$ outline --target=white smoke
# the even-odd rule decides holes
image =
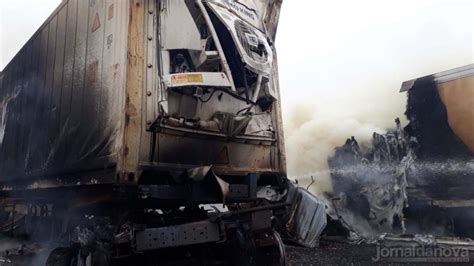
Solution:
[[[309,191],[321,196],[325,192],[330,192],[332,188],[327,160],[334,154],[335,147],[343,145],[346,139],[354,136],[361,146],[371,140],[373,132],[384,132],[388,128],[395,126],[394,119],[400,117],[403,121],[405,107],[406,95],[398,93],[398,88],[389,88],[385,90],[371,91],[364,89],[354,91],[354,95],[336,97],[324,100],[316,100],[312,103],[302,103],[297,106],[293,105],[286,106],[288,110],[284,110],[284,121],[288,171],[290,178],[297,179],[302,186],[307,187],[311,182],[311,175],[315,181]]]
[[[333,148],[344,143],[345,139],[353,135],[360,140],[367,140],[373,131],[394,126],[393,118],[400,117],[403,123],[406,95],[398,92],[403,81],[473,63],[473,40],[472,35],[473,0],[432,0],[427,5],[425,1],[378,1],[374,0],[352,1],[327,1],[301,0],[297,1],[285,1],[281,13],[276,43],[277,47],[282,98],[289,175],[300,179],[301,183],[309,184],[310,178],[301,178],[302,175],[314,175],[317,183],[312,186],[314,191],[328,189],[327,157],[333,153]]]

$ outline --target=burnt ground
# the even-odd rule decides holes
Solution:
[[[371,263],[374,264],[371,259],[376,253],[375,247],[371,245],[351,245],[342,243],[328,242],[322,242],[319,248],[313,249],[291,246],[286,247],[289,265],[291,266],[302,265],[346,265],[350,264],[357,265],[366,265]],[[0,266],[8,266],[12,265],[16,266],[25,265],[44,265],[49,250],[39,248],[34,252],[28,252],[28,251],[21,255],[16,254],[8,257],[11,261],[7,262],[0,260]],[[14,248],[11,253],[16,253]]]
[[[414,263],[386,262],[388,261],[375,262],[371,259],[377,256],[377,246],[373,244],[361,244],[355,245],[339,241],[334,241],[322,240],[319,247],[312,249],[288,245],[286,248],[289,266],[310,265],[351,265],[355,266],[362,265],[420,265]],[[11,249],[13,254],[8,257],[12,260],[8,262],[2,261],[5,257],[0,257],[0,266],[7,265],[44,265],[49,250],[38,246],[30,246],[25,249],[21,255],[16,252],[16,248]],[[464,265],[474,265],[474,253],[470,252],[470,262]],[[451,262],[449,263],[444,263],[444,265],[460,265],[460,263]],[[5,239],[0,239],[0,248],[5,243]],[[425,263],[425,265],[434,265],[434,263]]]
[[[466,262],[462,263],[458,262],[454,262],[434,263],[435,262],[423,263],[407,262],[403,263],[399,261],[373,261],[372,258],[376,258],[377,254],[377,246],[374,244],[361,244],[355,245],[343,242],[329,241],[322,240],[319,247],[314,249],[292,246],[287,246],[286,249],[288,260],[290,266],[309,265],[350,265],[354,266],[363,265],[464,265],[474,265],[474,252],[469,252],[470,262]]]
[[[286,250],[289,264],[290,266],[305,265],[359,265],[376,264],[370,259],[376,255],[376,246],[364,244],[358,245],[351,245],[346,243],[330,242],[322,241],[319,248],[312,249],[293,246],[287,246]]]

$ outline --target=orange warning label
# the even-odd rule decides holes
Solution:
[[[194,83],[202,83],[203,81],[203,75],[201,74],[179,74],[181,75],[176,75],[172,76],[171,81],[173,85],[177,84]]]

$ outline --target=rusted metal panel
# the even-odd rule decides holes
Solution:
[[[145,71],[144,67],[146,63],[145,46],[143,41],[145,37],[145,9],[146,5],[144,0],[134,0],[130,2],[129,11],[128,42],[127,67],[127,74],[125,92],[125,111],[124,124],[123,147],[120,158],[119,171],[121,175],[121,180],[133,182],[137,181],[137,174],[141,144],[141,140],[143,125],[143,94]]]

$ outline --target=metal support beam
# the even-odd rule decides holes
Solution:
[[[200,222],[157,228],[146,229],[135,234],[135,243],[137,251],[145,251],[173,247],[185,246],[190,245],[207,243],[220,241],[221,239],[219,225],[208,221],[200,221]]]
[[[235,84],[233,80],[232,73],[229,66],[225,56],[224,51],[221,44],[214,26],[212,23],[211,19],[204,5],[201,0],[196,0],[196,3],[201,11],[205,20],[212,37],[218,53],[219,53],[219,58],[221,59],[221,63],[230,82],[232,91],[236,91]]]

